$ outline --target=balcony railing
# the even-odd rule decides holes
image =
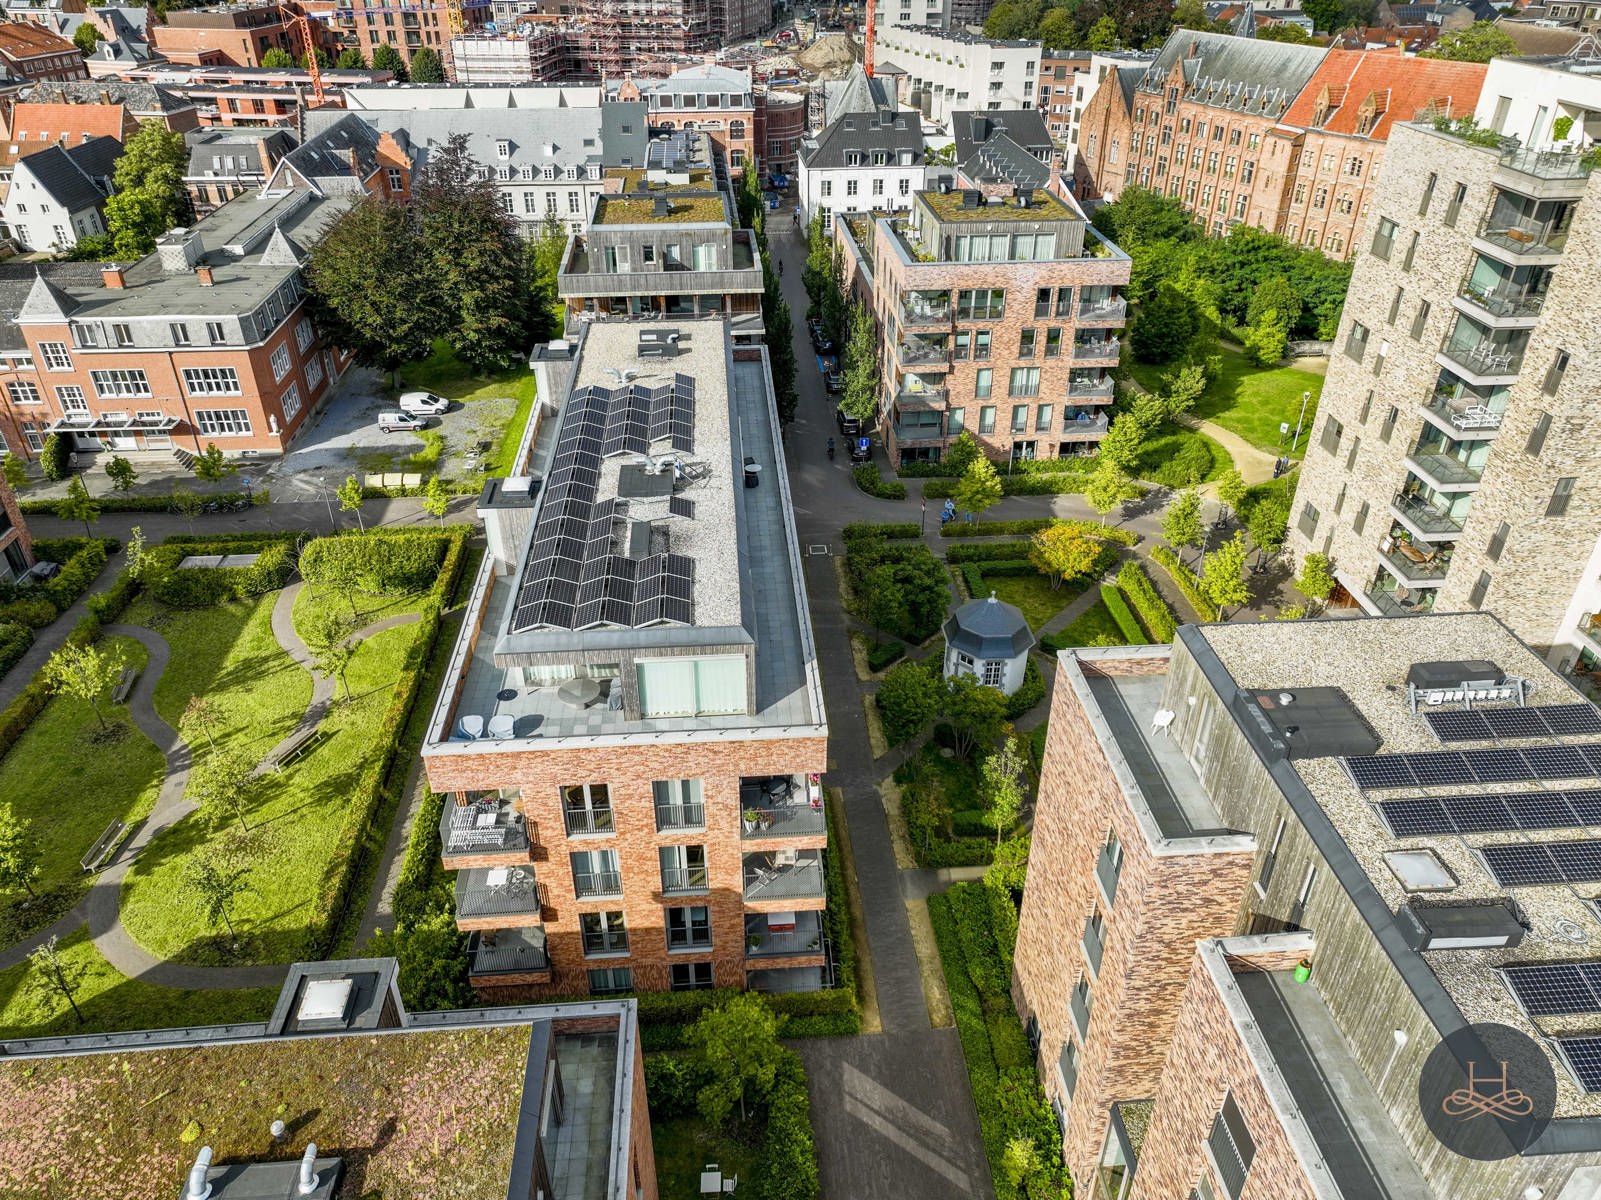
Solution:
[[[693,802],[679,805],[657,805],[655,809],[657,827],[659,831],[701,829],[705,827],[705,808],[703,803]]]
[[[612,809],[568,809],[563,813],[567,835],[609,834],[614,832],[614,821]]]
[[[797,803],[778,803],[760,806],[746,810],[746,815],[756,815],[757,820],[742,819],[742,837],[746,840],[753,840],[822,835],[826,833],[826,818],[820,802],[814,805],[803,798]]]
[[[824,894],[821,858],[814,856],[786,865],[747,865],[744,876],[744,898],[747,902],[777,899],[821,898]]]
[[[663,868],[661,872],[663,894],[705,892],[710,884],[706,867],[692,867],[690,868]]]
[[[1448,392],[1438,392],[1425,402],[1425,407],[1445,420],[1456,430],[1465,432],[1498,430],[1502,422],[1504,414],[1493,411],[1484,404],[1461,399]]]
[[[1594,168],[1592,156],[1573,151],[1561,151],[1520,149],[1504,153],[1501,158],[1501,166],[1535,178],[1555,180],[1586,178]]]
[[[914,389],[902,389],[896,393],[895,404],[919,408],[942,408],[946,405],[948,397],[948,389],[936,387],[923,387]]]
[[[796,913],[796,926],[794,930],[776,931],[767,928],[760,918],[746,922],[746,958],[793,956],[822,953],[824,936],[819,915],[811,912]]]
[[[1064,416],[1061,427],[1061,436],[1069,439],[1106,433],[1109,427],[1109,417],[1103,415],[1091,417],[1079,417],[1069,418]]]
[[[538,914],[542,907],[540,889],[531,867],[512,868],[476,868],[458,872],[454,891],[458,918]]]
[[[1118,358],[1120,351],[1120,342],[1115,339],[1102,339],[1093,341],[1074,343],[1073,356],[1075,360],[1112,359]]]
[[[1498,343],[1486,340],[1471,340],[1451,338],[1442,349],[1442,353],[1454,363],[1459,364],[1470,374],[1480,376],[1497,375],[1515,375],[1522,365],[1523,350],[1506,343]]]
[[[916,326],[949,325],[951,318],[951,309],[949,303],[942,305],[937,304],[921,305],[901,305],[900,310],[900,318],[903,325]]]
[[[1416,615],[1432,611],[1439,589],[1411,589],[1397,586],[1387,575],[1380,583],[1369,589],[1368,598],[1383,615]]]
[[[1548,255],[1559,254],[1564,250],[1569,231],[1565,226],[1536,223],[1511,223],[1493,220],[1493,216],[1483,223],[1479,236],[1485,241],[1516,256]]]
[[[1408,457],[1414,465],[1417,472],[1436,484],[1446,487],[1476,484],[1482,479],[1483,467],[1470,466],[1451,454],[1444,452],[1428,452],[1415,448]]]
[[[1076,399],[1109,398],[1114,395],[1115,382],[1110,376],[1091,380],[1070,378],[1067,384],[1066,393],[1068,397]]]
[[[1410,582],[1436,582],[1444,578],[1448,570],[1450,559],[1443,549],[1438,547],[1431,550],[1421,549],[1408,542],[1396,540],[1387,551],[1381,542],[1380,553],[1402,578]]]
[[[1081,300],[1078,311],[1078,321],[1083,322],[1094,322],[1126,320],[1127,301],[1120,297],[1109,300]]]
[[[575,873],[574,878],[575,894],[580,898],[621,895],[622,890],[620,872],[614,871]]]
[[[471,934],[468,941],[469,975],[487,975],[549,972],[550,962],[543,929],[497,931],[493,934],[477,932]]]
[[[1450,534],[1462,532],[1465,518],[1459,519],[1452,516],[1445,510],[1431,503],[1412,496],[1397,493],[1392,502],[1394,507],[1407,521],[1426,534]]]
[[[912,366],[930,364],[946,364],[948,356],[946,348],[935,344],[914,341],[909,343],[905,342],[897,344],[897,359],[902,366]]]
[[[505,852],[526,853],[530,843],[522,816],[509,804],[484,805],[475,803],[464,805],[446,802],[441,813],[440,830],[443,856]]]
[[[1546,292],[1515,288],[1503,288],[1483,289],[1464,283],[1460,291],[1462,298],[1491,317],[1500,319],[1535,318],[1541,313]]]

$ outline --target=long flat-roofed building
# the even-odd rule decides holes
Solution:
[[[1492,615],[1183,626],[1173,646],[1075,650],[1060,656],[1016,957],[1014,992],[1064,1131],[1064,1155],[1080,1193],[1110,1200],[1391,1198],[1581,1200],[1601,1190],[1601,996],[1584,981],[1601,977],[1601,841],[1601,715]],[[1466,1132],[1444,1098],[1457,1088],[1494,1101],[1483,1067],[1500,1061],[1525,1099]]]
[[[540,349],[533,362],[544,404],[518,477],[491,483],[480,504],[490,543],[422,752],[431,789],[450,794],[441,821],[444,864],[457,872],[458,923],[473,933],[471,978],[484,994],[567,994],[731,986],[793,991],[821,987],[829,978],[823,861],[828,836],[821,788],[827,732],[766,350],[734,345],[726,318],[578,325],[577,339]]]

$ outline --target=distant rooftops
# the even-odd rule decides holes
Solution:
[[[899,32],[909,32],[966,45],[984,45],[999,48],[1041,50],[1040,43],[1035,41],[994,39],[956,29],[947,29],[935,26],[899,24],[891,26],[879,26],[876,31],[881,38]]]

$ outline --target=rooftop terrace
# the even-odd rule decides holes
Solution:
[[[698,195],[683,191],[660,189],[648,195],[604,196],[598,197],[594,225],[675,224],[710,223],[726,222],[728,218],[722,197],[717,194]]]

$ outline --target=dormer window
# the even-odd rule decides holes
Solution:
[[[497,169],[498,180],[507,181],[511,180],[512,176],[511,167],[503,165]]]
[[[547,180],[555,179],[555,166],[552,164],[546,164],[543,169],[542,177]]]
[[[863,156],[861,152],[857,151],[848,151],[845,157],[847,166],[854,167],[863,165]]]
[[[509,159],[511,148],[509,141],[505,140],[497,140],[496,147],[497,156],[501,159]]]
[[[524,181],[532,181],[534,177],[534,171],[532,165],[523,165],[520,170],[520,178]]]

